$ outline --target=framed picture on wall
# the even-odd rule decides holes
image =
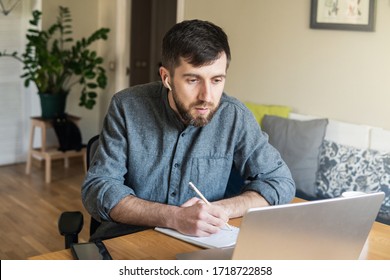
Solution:
[[[375,18],[376,0],[311,0],[310,28],[317,29],[351,30],[356,31],[369,31],[373,32],[375,29]]]

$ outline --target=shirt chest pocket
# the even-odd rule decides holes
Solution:
[[[191,170],[190,179],[198,188],[204,195],[208,200],[213,201],[222,199],[224,196],[232,164],[232,162],[229,158],[225,157],[218,158],[196,158],[192,159],[191,166]]]

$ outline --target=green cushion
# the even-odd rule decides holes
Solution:
[[[282,117],[286,118],[288,117],[291,110],[289,107],[285,106],[272,105],[268,105],[258,104],[250,102],[245,102],[245,104],[251,111],[259,124],[261,124],[264,115],[270,115]]]

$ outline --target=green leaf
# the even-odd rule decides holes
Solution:
[[[96,75],[93,71],[89,71],[85,73],[84,72],[84,76],[88,79],[93,79],[97,76]]]
[[[97,88],[99,86],[97,84],[93,83],[87,83],[87,87],[93,89]]]
[[[95,63],[98,64],[102,64],[104,60],[103,59],[102,57],[97,57],[99,58],[95,59]]]
[[[40,31],[35,29],[28,29],[27,31],[31,33],[38,34],[39,34]]]
[[[85,105],[86,108],[88,109],[92,109],[96,103],[96,101],[94,100],[88,100]]]
[[[97,93],[95,92],[88,92],[88,97],[91,98],[96,98],[97,97]]]
[[[99,75],[98,79],[97,77],[97,82],[100,88],[105,88],[107,84],[107,77],[104,75]]]

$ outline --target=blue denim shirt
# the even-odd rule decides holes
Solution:
[[[223,94],[219,108],[209,124],[203,127],[185,126],[178,118],[169,105],[166,90],[160,81],[127,89],[113,96],[100,136],[100,142],[82,187],[82,198],[85,206],[92,216],[99,220],[111,221],[109,214],[113,207],[126,196],[133,195],[146,200],[174,205],[180,205],[196,195],[189,187],[189,181],[193,182],[210,202],[224,198],[230,172],[233,165],[244,178],[250,178],[240,191],[252,190],[261,194],[271,205],[287,203],[292,199],[295,193],[295,186],[288,168],[277,150],[268,143],[268,136],[262,132],[251,112],[238,100]]]

